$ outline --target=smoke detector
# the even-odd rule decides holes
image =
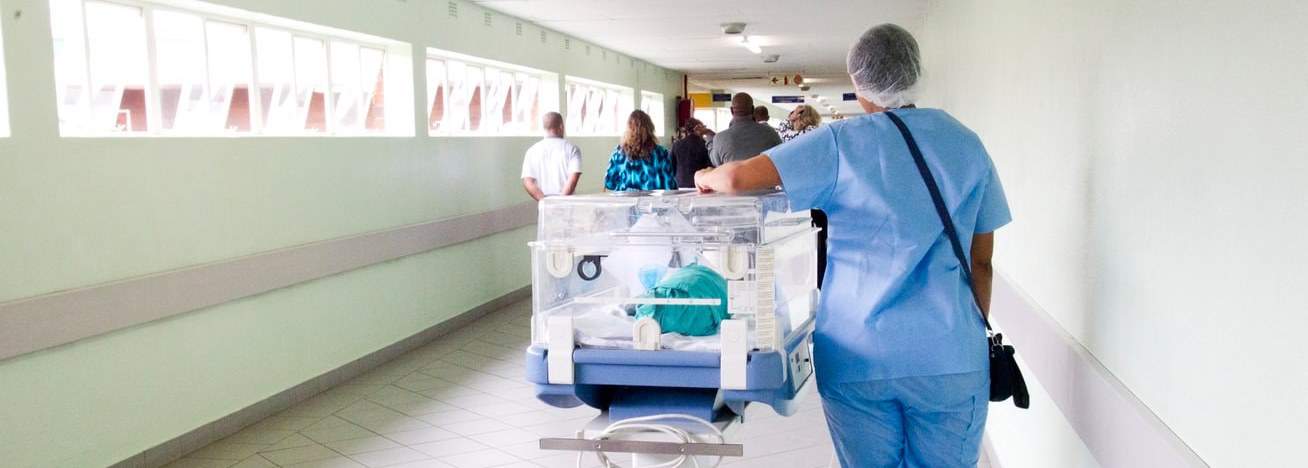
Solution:
[[[776,54],[772,54],[765,56],[763,60],[764,63],[775,63],[779,61],[780,55]]]
[[[720,25],[724,34],[729,35],[738,35],[743,33],[746,27],[746,23],[740,22],[733,23],[724,23]]]

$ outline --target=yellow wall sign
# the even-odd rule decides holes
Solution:
[[[713,107],[712,94],[710,93],[690,93],[689,96],[695,108],[700,109]]]

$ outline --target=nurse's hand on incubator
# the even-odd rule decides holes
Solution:
[[[776,167],[770,158],[764,154],[746,160],[730,162],[716,168],[706,168],[695,173],[695,183],[698,190],[702,193],[738,193],[773,188],[781,185],[781,179]]]
[[[694,176],[694,180],[696,188],[700,193],[712,193],[715,191],[703,182],[705,176],[716,168],[711,167],[697,170]]]

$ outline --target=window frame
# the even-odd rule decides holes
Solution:
[[[704,108],[696,108],[693,112],[693,117],[699,120],[709,129],[716,132],[719,132],[727,128],[731,119],[730,109],[722,107],[708,107]],[[709,113],[709,116],[700,115],[701,112]]]
[[[424,87],[426,94],[424,98],[427,135],[433,137],[516,137],[539,136],[542,131],[538,128],[540,119],[548,112],[561,112],[559,98],[560,74],[553,72],[427,46],[423,60],[425,82]],[[494,131],[486,131],[480,122],[478,130],[459,130],[433,129],[431,123],[435,100],[434,79],[430,75],[432,61],[439,61],[447,76],[451,61],[461,62],[462,66],[472,66],[480,69],[481,82],[479,104],[480,119],[484,119],[486,112],[486,97],[490,80],[487,70],[494,69],[501,73],[524,74],[533,76],[540,81],[535,98],[539,106],[538,113],[535,117],[537,121],[523,129],[505,129],[503,123]],[[448,102],[450,98],[448,91],[443,96],[444,102]],[[442,77],[442,84],[448,84],[449,80]],[[443,111],[442,122],[446,118],[448,113]],[[469,118],[474,118],[469,108]]]
[[[147,76],[145,87],[146,130],[137,132],[96,129],[82,123],[68,129],[61,121],[59,131],[62,138],[203,138],[332,137],[400,137],[413,136],[413,125],[405,120],[412,120],[410,90],[392,88],[412,88],[412,69],[396,65],[407,64],[411,56],[411,46],[403,42],[321,25],[195,0],[64,0],[79,3],[81,39],[89,42],[86,3],[95,2],[141,9],[145,31]],[[248,79],[247,96],[249,100],[250,130],[237,132],[226,129],[208,130],[180,130],[163,128],[155,15],[158,10],[199,17],[204,28],[200,33],[204,41],[205,83],[211,82],[213,58],[209,56],[208,31],[210,22],[244,27],[249,44],[250,73]],[[261,29],[278,31],[289,34],[292,40],[303,38],[322,42],[324,48],[325,72],[323,98],[324,131],[270,129],[265,122],[260,88],[258,35]],[[335,118],[333,97],[334,83],[330,48],[335,41],[357,46],[359,53],[367,49],[382,51],[383,88],[386,95],[384,128],[379,131],[360,131],[340,130]],[[90,93],[92,83],[91,48],[83,46],[81,50],[85,69],[81,80]],[[81,103],[87,110],[93,105],[90,98]],[[391,118],[397,116],[407,117],[391,124]],[[399,110],[391,111],[392,106],[401,106]],[[58,111],[62,112],[64,106],[60,103]]]
[[[565,115],[565,123],[569,136],[588,137],[621,137],[625,130],[626,115],[622,115],[624,109],[627,113],[640,108],[637,100],[638,94],[635,88],[568,75],[563,80],[564,98],[569,108]],[[589,87],[588,92],[602,90],[606,92],[606,100],[609,92],[617,92],[624,102],[625,108],[615,110],[612,132],[595,132],[586,130],[583,126],[586,122],[573,120],[574,116],[571,111],[571,93],[573,84]],[[584,115],[575,117],[585,119]]]
[[[667,111],[666,100],[663,94],[654,91],[644,90],[640,90],[640,102],[638,108],[650,115],[656,130],[656,135],[667,138],[668,134],[665,132]],[[646,107],[647,102],[657,104],[659,111],[657,116]]]

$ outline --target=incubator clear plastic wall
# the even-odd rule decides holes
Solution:
[[[812,228],[808,210],[793,212],[782,192],[743,196],[678,192],[653,192],[634,194],[615,193],[547,198],[540,203],[537,241],[531,243],[533,271],[533,343],[547,343],[549,318],[564,314],[572,316],[576,343],[582,347],[633,348],[633,326],[640,311],[674,308],[698,314],[728,313],[728,318],[748,321],[750,347],[761,350],[779,349],[791,333],[811,321],[816,303],[816,230]],[[709,351],[719,349],[719,340],[711,331],[686,334],[664,330],[660,350]],[[665,282],[690,277],[688,269],[698,273],[706,288],[687,287],[674,297],[659,294]],[[726,285],[724,293],[713,285]]]

